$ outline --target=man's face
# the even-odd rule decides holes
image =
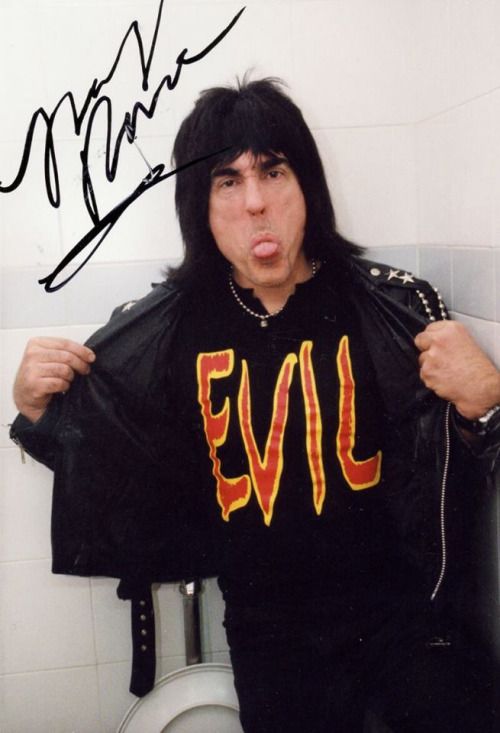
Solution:
[[[296,176],[283,156],[279,155],[254,157],[251,153],[245,152],[232,162],[213,170],[209,201],[209,225],[219,250],[233,266],[233,274],[237,283],[244,287],[253,288],[257,297],[282,294],[286,296],[292,292],[296,283],[306,279],[311,273],[302,248],[306,218],[306,207],[304,197]]]

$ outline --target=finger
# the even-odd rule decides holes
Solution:
[[[454,321],[444,320],[439,321],[435,321],[428,324],[425,331],[430,333],[450,328],[454,326],[451,325],[456,323]]]
[[[30,391],[29,396],[24,400],[23,404],[39,407],[48,403],[52,394],[64,392],[69,390],[71,382],[62,378],[54,377],[44,377],[39,379]]]
[[[64,379],[53,377],[48,378],[44,378],[42,381],[43,387],[43,396],[59,393],[66,392],[70,388],[71,382]]]
[[[59,378],[69,383],[73,381],[75,376],[75,370],[67,364],[63,363],[40,363],[38,366],[38,377],[42,379],[49,378]]]
[[[455,322],[447,321],[436,321],[427,325],[426,328],[417,335],[414,340],[415,345],[421,350],[428,349],[431,343],[440,335],[439,332],[445,332],[454,326]]]
[[[424,362],[421,367],[419,375],[421,380],[429,387],[431,381],[433,380],[434,372],[429,368],[428,364]]]
[[[90,366],[88,361],[82,359],[75,354],[69,351],[61,349],[55,349],[49,350],[45,349],[31,356],[32,360],[39,364],[51,365],[60,364],[68,366],[73,370],[81,374],[88,374],[90,370]]]
[[[431,371],[425,363],[420,370],[419,376],[423,384],[429,389],[436,391],[436,393],[439,393],[439,386],[440,382],[436,378],[436,376],[432,368]]]
[[[433,340],[431,335],[426,331],[422,331],[414,338],[414,342],[417,348],[422,352],[428,349],[431,345]]]
[[[84,345],[69,339],[61,338],[46,337],[42,338],[36,338],[29,341],[27,350],[40,351],[51,350],[68,352],[74,355],[83,361],[91,363],[95,360],[95,354],[91,349]]]

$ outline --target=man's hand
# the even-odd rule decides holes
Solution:
[[[460,414],[472,421],[482,416],[492,407],[500,403],[500,372],[478,345],[463,325],[452,321],[439,321],[431,324],[415,337],[415,344],[421,352],[419,359],[421,380],[440,397],[453,403]]]
[[[84,375],[89,373],[91,364],[95,359],[95,355],[89,348],[68,339],[48,338],[36,338],[28,341],[16,378],[13,391],[14,400],[19,412],[33,422],[39,419],[43,414],[53,394],[67,391],[76,373]]]

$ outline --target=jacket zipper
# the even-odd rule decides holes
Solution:
[[[447,565],[447,548],[446,525],[446,493],[449,469],[451,448],[450,429],[450,415],[451,403],[448,403],[446,407],[444,425],[444,439],[445,445],[443,470],[441,484],[440,513],[441,562],[441,567],[439,576],[431,596],[431,601],[434,601],[440,589],[445,577]]]
[[[19,439],[16,435],[10,435],[11,439],[14,443],[19,449],[20,451],[22,465],[26,463],[25,451],[24,447]],[[10,428],[10,423],[9,426]]]

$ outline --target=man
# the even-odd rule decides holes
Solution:
[[[395,731],[492,731],[497,719],[493,687],[496,668],[476,627],[488,617],[474,590],[473,518],[489,496],[479,471],[491,474],[500,448],[500,373],[461,326],[447,321],[444,304],[427,283],[360,259],[360,249],[338,235],[319,154],[300,112],[274,81],[262,80],[233,89],[217,88],[204,92],[180,128],[173,151],[176,166],[216,150],[222,152],[177,176],[176,203],[185,246],[184,261],[146,298],[122,309],[85,346],[52,338],[29,343],[13,389],[20,413],[12,432],[31,454],[55,468],[53,531],[54,572],[119,576],[122,595],[148,608],[150,583],[194,576],[218,575],[226,603],[225,622],[245,732],[292,731],[357,733],[371,715]],[[151,685],[151,670],[137,651],[135,690],[143,694]]]

